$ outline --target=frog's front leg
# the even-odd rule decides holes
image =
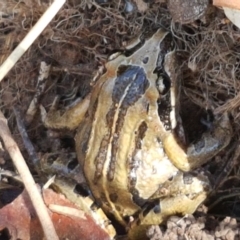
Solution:
[[[195,143],[190,144],[186,149],[179,145],[173,134],[170,134],[164,138],[163,142],[164,148],[169,158],[174,165],[179,169],[186,172],[197,168],[205,163],[228,145],[232,137],[232,127],[227,113],[224,113],[220,120],[213,123],[213,127],[208,131],[203,134],[200,140]]]
[[[83,99],[83,100],[72,107],[68,109],[67,109],[62,115],[60,110],[56,110],[56,109],[53,103],[53,106],[47,114],[45,110],[41,105],[41,110],[42,120],[44,124],[47,128],[58,129],[67,129],[72,130],[78,127],[79,123],[82,121],[89,106],[90,100],[90,94]]]

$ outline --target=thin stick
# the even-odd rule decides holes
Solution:
[[[42,16],[30,31],[21,42],[14,50],[1,66],[0,69],[0,82],[16,63],[20,58],[27,50],[31,45],[34,41],[41,33],[53,18],[58,12],[61,7],[62,7],[66,0],[55,0],[52,4],[45,12]]]
[[[46,62],[42,61],[40,65],[40,69],[38,79],[36,90],[36,92],[32,100],[26,113],[26,122],[28,126],[32,121],[37,111],[39,105],[40,99],[45,89],[47,78],[48,80],[51,65],[48,65]]]
[[[46,239],[51,240],[57,240],[59,239],[47,210],[40,193],[33,179],[31,174],[21,153],[16,143],[12,137],[9,129],[7,125],[7,120],[0,110],[0,135],[8,152],[11,157],[14,164],[22,179],[36,212],[38,216],[44,232]]]

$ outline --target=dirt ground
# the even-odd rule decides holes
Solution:
[[[26,122],[26,129],[37,153],[40,158],[47,153],[65,153],[74,152],[73,132],[69,131],[62,133],[49,131],[42,124],[38,103],[42,105],[48,110],[56,96],[60,96],[59,108],[63,109],[79,97],[83,97],[91,91],[91,81],[100,66],[104,65],[110,55],[118,51],[123,51],[127,43],[144,32],[152,32],[158,28],[163,28],[171,32],[176,49],[183,60],[181,66],[182,74],[182,117],[185,127],[191,129],[192,122],[188,119],[200,118],[201,109],[210,109],[214,116],[219,116],[226,111],[230,114],[234,133],[230,145],[218,156],[205,167],[214,176],[216,189],[205,204],[209,209],[208,214],[205,206],[193,216],[188,216],[178,225],[179,218],[174,217],[161,227],[153,227],[147,231],[150,239],[240,239],[238,219],[240,208],[239,199],[239,156],[240,110],[240,30],[227,19],[221,9],[210,6],[206,14],[201,19],[185,24],[178,23],[173,21],[164,0],[158,0],[145,2],[139,1],[106,1],[102,0],[90,1],[69,0],[19,61],[1,83],[0,107],[8,121],[9,127],[23,154],[30,167],[34,173],[33,165],[20,136],[16,123],[13,107],[19,108],[21,115],[26,121],[26,113],[32,100],[41,87],[37,86],[41,62],[45,62],[51,66],[50,73],[45,83],[43,91],[38,97],[37,111],[32,121]],[[47,8],[48,0],[41,1],[31,0],[16,1],[11,0],[0,3],[1,14],[0,23],[0,63],[2,63],[30,30]],[[0,156],[0,169],[15,171],[8,155],[3,149]],[[191,131],[188,136],[190,140],[195,139]],[[198,109],[199,114],[192,113],[194,109]],[[190,111],[192,117],[187,116]]]

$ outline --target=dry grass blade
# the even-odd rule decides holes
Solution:
[[[29,195],[40,221],[47,240],[57,240],[59,239],[57,235],[52,222],[42,198],[38,189],[29,170],[21,153],[16,143],[13,138],[7,125],[7,120],[4,116],[0,110],[0,135],[9,154],[22,179],[26,189]]]
[[[55,0],[53,3],[46,11],[39,20],[30,31],[17,47],[10,55],[2,65],[1,64],[0,71],[0,81],[4,78],[6,74],[7,74],[20,58],[26,51],[45,28],[53,18],[58,12],[65,2],[65,0]]]
[[[42,95],[45,89],[46,81],[49,75],[51,65],[48,65],[46,62],[42,61],[40,65],[40,69],[38,79],[37,86],[37,90],[30,104],[26,114],[26,121],[28,125],[31,123],[37,111],[37,108],[39,104],[40,98]]]

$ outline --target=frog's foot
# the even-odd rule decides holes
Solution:
[[[161,199],[157,200],[154,201],[155,205],[152,206],[152,208],[147,208],[142,211],[139,217],[140,221],[139,220],[140,225],[149,225],[156,224],[158,225],[164,221],[170,216],[171,216],[179,214],[183,215],[190,214],[194,213],[199,205],[205,200],[207,196],[207,192],[202,192],[191,198],[184,194],[168,198]]]
[[[135,240],[146,239],[146,232],[148,228],[152,225],[159,225],[164,221],[170,216],[178,214],[184,215],[193,213],[206,197],[206,193],[201,193],[193,199],[191,199],[184,195],[179,196],[172,198],[167,198],[159,201],[158,204],[156,201],[154,207],[150,209],[146,209],[141,212],[140,218],[133,222],[129,231],[128,235],[129,239]]]
[[[208,179],[204,174],[196,172],[192,173],[184,173],[180,171],[179,173],[170,180],[161,185],[159,189],[151,198],[149,202],[147,202],[135,220],[131,225],[129,232],[129,239],[147,239],[140,237],[145,236],[146,229],[151,225],[158,225],[165,221],[170,217],[178,214],[183,215],[190,214],[194,213],[200,204],[206,199],[207,195],[211,188],[210,183]]]
[[[233,133],[231,124],[227,112],[218,120],[214,121],[212,128],[205,132],[202,136],[198,141],[191,144],[185,149],[181,148],[175,139],[173,134],[169,134],[164,140],[164,148],[168,156],[171,160],[174,165],[179,169],[186,172],[193,170],[197,168],[205,163],[217,154],[228,145],[232,137]]]
[[[132,223],[128,233],[128,239],[136,240],[136,239],[140,240],[141,239],[146,239],[146,232],[148,228],[152,225],[158,225],[167,220],[168,217],[173,216],[179,214],[184,215],[193,213],[201,203],[205,200],[206,196],[206,192],[202,192],[198,194],[193,198],[188,197],[190,196],[185,195],[181,195],[173,197],[155,200],[153,201],[151,207],[150,205],[143,209],[138,218]]]
[[[56,109],[57,101],[58,103],[58,98],[55,98],[55,99],[48,113],[46,111],[42,105],[40,106],[41,114],[42,121],[47,128],[58,129],[67,129],[72,130],[78,127],[79,123],[82,121],[87,110],[90,102],[90,95],[89,95],[80,102],[68,109],[63,113],[62,112],[62,111]]]

